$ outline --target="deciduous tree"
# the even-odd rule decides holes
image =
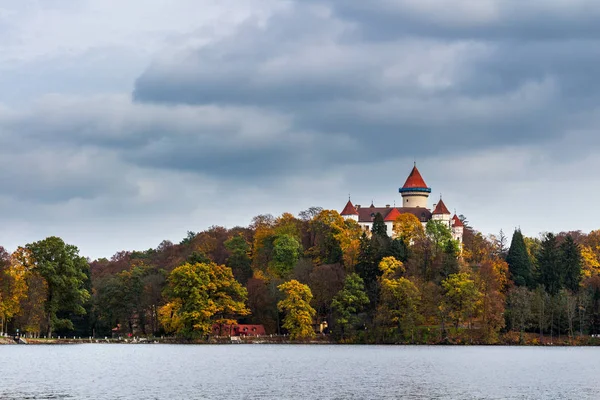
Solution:
[[[247,315],[249,312],[245,305],[247,294],[246,289],[236,281],[230,268],[223,265],[201,263],[193,264],[186,263],[174,269],[168,277],[167,304],[160,309],[161,321],[166,330],[191,338],[209,334],[214,323],[221,325],[236,324],[235,317]]]
[[[358,274],[353,273],[346,276],[343,289],[338,292],[333,299],[332,306],[336,317],[335,322],[340,327],[341,333],[342,339],[348,334],[353,332],[359,321],[359,314],[364,310],[365,306],[369,303],[369,299],[365,291],[364,283]]]
[[[284,295],[284,298],[278,302],[278,309],[286,314],[283,323],[283,328],[287,329],[292,339],[306,339],[316,336],[312,326],[313,318],[317,312],[311,306],[312,294],[309,287],[295,280],[291,280],[278,286],[279,291]]]
[[[32,268],[45,280],[47,289],[46,298],[44,308],[46,316],[47,334],[50,338],[54,329],[73,329],[73,321],[67,317],[59,317],[59,314],[68,316],[68,313],[85,314],[84,305],[90,297],[90,293],[85,289],[89,267],[87,260],[79,255],[79,249],[75,246],[66,244],[63,240],[57,237],[48,238],[25,246],[31,254]]]

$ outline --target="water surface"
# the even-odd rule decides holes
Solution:
[[[0,399],[318,399],[600,399],[600,348],[483,347],[397,346],[271,345],[133,345],[88,344],[84,345],[22,346],[0,346]]]

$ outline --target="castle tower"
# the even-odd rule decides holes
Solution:
[[[354,220],[358,222],[359,216],[359,214],[357,210],[349,199],[346,205],[340,215],[345,218]]]
[[[401,193],[403,200],[403,207],[407,207],[412,208],[416,207],[427,208],[429,194],[431,193],[431,189],[426,184],[417,168],[415,164],[403,187],[399,189],[399,193]]]
[[[451,225],[453,238],[459,241],[459,243],[462,243],[463,236],[464,230],[464,225],[462,221],[458,218],[456,214],[453,215]]]
[[[447,224],[448,227],[450,227],[451,215],[450,211],[448,209],[444,203],[441,197],[440,196],[440,200],[435,207],[434,211],[432,213],[432,219],[441,221]]]

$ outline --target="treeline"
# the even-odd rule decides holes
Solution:
[[[390,233],[379,213],[370,232],[364,232],[355,221],[343,219],[337,212],[313,207],[296,217],[287,213],[276,218],[267,214],[255,217],[250,227],[214,227],[199,233],[190,232],[178,245],[164,240],[155,250],[116,253],[112,258],[89,261],[79,255],[77,248],[53,237],[18,248],[11,254],[0,250],[0,315],[3,332],[20,331],[33,336],[70,335],[76,336],[145,335],[171,334],[187,338],[202,338],[223,333],[222,327],[235,323],[263,324],[268,334],[288,334],[295,339],[309,338],[321,331],[340,342],[382,343],[493,343],[583,341],[600,332],[600,232],[548,234],[530,239],[515,231],[509,247],[504,233],[487,237],[469,227],[466,218],[462,245],[455,241],[446,222],[430,221],[424,227],[414,215],[402,214],[396,220]]]

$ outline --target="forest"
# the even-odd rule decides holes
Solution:
[[[339,343],[492,344],[599,344],[600,324],[600,231],[544,233],[537,237],[525,237],[518,228],[509,240],[503,232],[487,236],[473,229],[464,215],[459,217],[465,226],[462,244],[454,240],[446,223],[432,220],[423,225],[413,214],[399,214],[389,233],[381,215],[375,214],[373,228],[367,233],[355,221],[341,217],[338,212],[314,207],[294,215],[285,212],[282,216],[258,215],[248,227],[223,228],[217,225],[198,233],[190,231],[178,244],[166,241],[147,251],[120,251],[108,259],[90,260],[79,254],[78,248],[55,236],[16,248],[12,253],[0,246],[0,332],[19,332],[29,337],[49,338],[58,336],[99,337],[121,336],[170,337],[201,341],[220,334],[222,325],[240,324],[262,324],[268,335],[302,341],[320,338]]]

